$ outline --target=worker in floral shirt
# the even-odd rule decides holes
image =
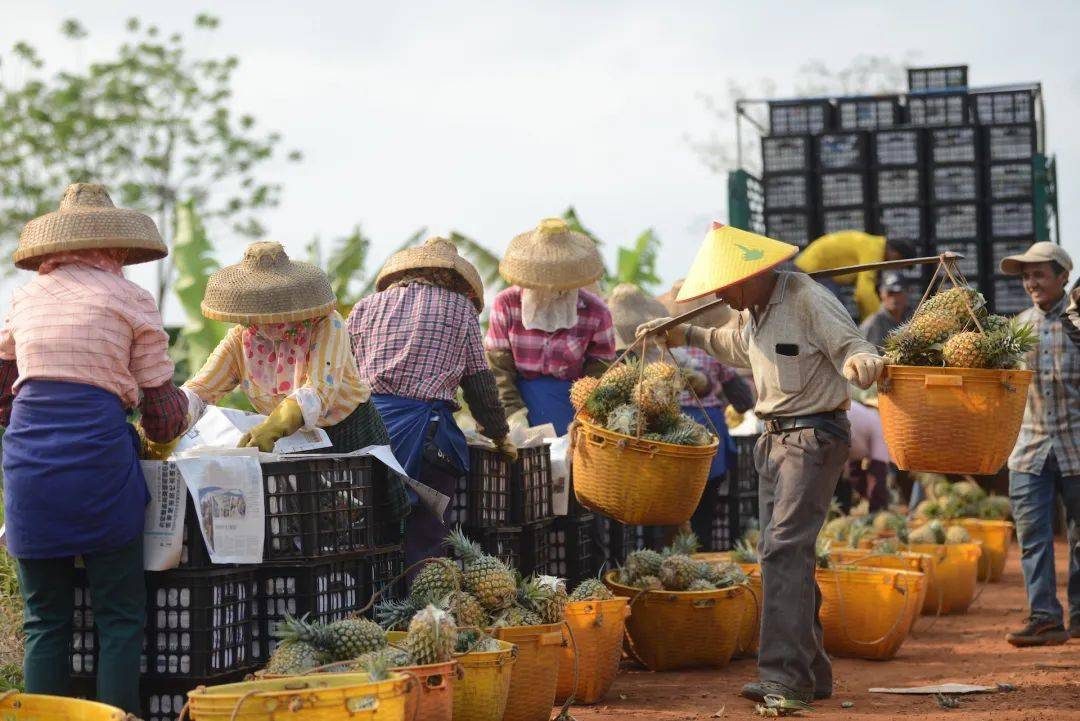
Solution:
[[[508,427],[493,376],[484,358],[478,314],[483,309],[483,286],[478,272],[447,239],[433,237],[417,248],[406,249],[389,258],[376,280],[377,292],[356,303],[347,322],[362,380],[371,387],[374,401],[389,429],[392,450],[410,477],[452,498],[458,480],[469,469],[469,455],[464,435],[455,423],[456,395],[459,386],[480,429],[512,460],[517,451],[507,437]],[[407,521],[406,565],[443,552],[442,543],[449,529],[432,507],[417,503]]]
[[[139,461],[140,435],[127,421],[127,412],[139,409],[142,436],[151,441],[168,442],[183,429],[189,401],[172,383],[174,367],[168,355],[168,341],[155,301],[147,291],[123,277],[122,266],[164,258],[168,252],[152,219],[138,212],[116,208],[101,185],[75,184],[68,187],[58,210],[28,222],[14,257],[17,266],[38,273],[13,295],[10,311],[0,335],[0,425],[7,427],[3,439],[4,492],[7,551],[16,558],[24,610],[26,692],[64,696],[69,692],[76,555],[83,558],[91,591],[98,638],[97,699],[139,715],[139,674],[145,615],[142,535],[148,492]]]
[[[500,265],[500,274],[513,286],[499,293],[493,301],[485,347],[511,427],[552,423],[558,434],[564,435],[575,414],[568,395],[572,382],[586,375],[599,377],[616,355],[611,314],[601,298],[583,289],[603,276],[603,265],[594,240],[570,229],[562,219],[545,219],[536,228],[513,238]]]

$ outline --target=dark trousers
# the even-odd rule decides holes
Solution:
[[[405,554],[406,568],[425,558],[447,556],[447,551],[444,542],[450,530],[443,518],[439,518],[429,509],[422,504],[416,504],[405,520]],[[449,468],[424,461],[421,465],[419,481],[453,499],[459,475],[455,475]],[[408,574],[409,583],[420,569],[416,568]]]
[[[141,713],[139,691],[140,663],[146,617],[146,591],[143,567],[143,540],[141,534],[136,540],[116,550],[83,556],[89,582],[99,650],[97,670],[97,700],[136,715]],[[25,683],[27,693],[65,696],[70,692],[75,570],[73,557],[50,559],[18,559],[18,573],[24,604],[24,629],[26,636],[24,663]]]
[[[887,482],[888,466],[885,462],[873,460],[869,462],[869,468],[864,468],[863,460],[848,460],[845,470],[845,477],[853,489],[868,500],[870,513],[888,509],[889,495]]]
[[[760,555],[764,596],[758,665],[760,679],[781,684],[793,690],[805,692],[832,690],[832,664],[823,649],[823,631],[818,615],[821,603],[821,594],[816,582],[815,546],[850,447],[849,439],[818,429],[799,429],[785,432],[762,434],[755,448],[755,464],[759,474]]]

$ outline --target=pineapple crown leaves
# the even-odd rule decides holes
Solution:
[[[375,608],[376,621],[385,629],[390,630],[398,629],[406,626],[420,609],[415,600],[410,597],[402,600],[389,599],[378,602]]]
[[[483,550],[481,546],[467,537],[460,526],[451,531],[447,537],[445,542],[450,546],[455,553],[459,555],[465,564],[473,563],[484,555]]]
[[[565,579],[551,575],[540,575],[536,577],[537,584],[553,593],[566,592],[566,588]]]
[[[695,533],[691,531],[684,531],[677,534],[673,539],[671,545],[664,549],[664,555],[691,555],[697,552],[701,545],[699,540]]]
[[[374,653],[366,655],[360,663],[361,668],[365,671],[373,682],[382,681],[389,679],[391,664],[391,659],[388,653]]]
[[[317,634],[315,626],[307,621],[309,614],[306,614],[299,619],[286,612],[284,619],[276,625],[273,635],[281,642],[311,642]]]

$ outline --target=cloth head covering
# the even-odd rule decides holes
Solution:
[[[213,320],[252,325],[296,322],[325,316],[336,308],[336,299],[328,277],[322,270],[308,263],[290,260],[281,244],[274,242],[256,242],[248,245],[241,262],[215,271],[209,279],[201,307],[204,316]]]
[[[77,183],[67,186],[58,210],[31,220],[24,226],[13,259],[18,268],[35,270],[44,257],[58,252],[88,249],[129,249],[124,264],[134,264],[166,258],[168,250],[151,217],[133,210],[116,208],[104,186],[96,184]]]
[[[41,257],[37,270],[38,274],[48,274],[60,266],[73,263],[87,265],[117,275],[123,275],[123,267],[127,252],[127,249],[82,249],[84,250],[64,251]]]
[[[572,328],[577,325],[578,319],[577,307],[579,298],[577,290],[566,290],[556,291],[532,288],[522,288],[521,297],[522,309],[522,326],[529,330],[537,330],[553,333],[559,330]]]
[[[1029,263],[1035,263],[1055,261],[1067,271],[1071,272],[1073,265],[1070,255],[1060,246],[1048,241],[1041,241],[1035,243],[1022,254],[1007,256],[1000,261],[1000,268],[1002,273],[1010,275],[1019,275],[1023,273],[1023,265]]]
[[[757,234],[714,222],[703,242],[676,299],[680,303],[702,298],[770,270],[797,254],[799,250],[796,246],[771,239]]]
[[[469,296],[479,313],[484,308],[484,289],[482,280],[476,268],[467,260],[460,256],[456,247],[452,242],[443,237],[429,237],[422,245],[397,252],[387,260],[377,277],[375,286],[378,291],[384,290],[408,272],[421,269],[445,269],[454,272],[471,291]]]
[[[641,324],[668,315],[668,311],[660,301],[641,290],[636,284],[622,283],[615,287],[609,295],[607,301],[612,317],[618,349],[622,350],[632,345],[636,337],[636,330]]]
[[[508,283],[524,288],[534,288],[554,291],[579,289],[589,285],[603,276],[604,272],[603,262],[594,241],[584,234],[571,230],[564,220],[550,217],[541,221],[536,228],[521,234],[512,239],[499,266],[500,273]]]

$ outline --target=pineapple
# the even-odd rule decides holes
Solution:
[[[714,584],[719,588],[725,588],[748,583],[748,576],[736,563],[729,563],[720,564],[714,568],[715,578]]]
[[[365,653],[355,659],[355,664],[361,668],[367,669],[373,666],[377,668],[384,665],[389,669],[396,669],[416,665],[413,657],[407,650],[394,646],[389,646],[380,650]]]
[[[615,408],[628,402],[630,396],[622,392],[619,387],[600,385],[586,401],[584,412],[592,419],[601,425],[605,423],[608,416]]]
[[[906,329],[909,334],[920,343],[926,346],[942,343],[950,336],[964,328],[964,323],[950,312],[943,310],[923,312],[915,316],[908,324]]]
[[[314,645],[303,641],[287,640],[279,644],[270,658],[265,670],[268,674],[289,676],[290,675],[298,675],[329,662],[325,654]]]
[[[599,578],[589,578],[582,581],[573,591],[569,597],[569,602],[576,602],[594,600],[610,600],[615,596]]]
[[[640,430],[645,427],[644,419],[641,419],[637,407],[632,404],[623,404],[614,409],[608,416],[605,425],[605,429],[628,436],[636,436]]]
[[[944,544],[946,540],[946,532],[944,527],[939,520],[935,520],[913,530],[909,534],[909,542],[915,544],[928,544],[937,545]]]
[[[832,544],[831,540],[819,536],[815,545],[815,550],[816,564],[818,568],[827,569],[832,568],[833,564],[830,554]]]
[[[662,414],[678,413],[678,394],[671,385],[657,378],[643,380],[634,388],[632,397],[633,401],[644,414],[650,418],[656,418]]]
[[[410,624],[404,644],[411,655],[415,664],[424,665],[443,663],[452,660],[456,643],[457,627],[450,614],[429,604],[414,616]]]
[[[429,604],[437,603],[455,591],[460,590],[461,586],[461,573],[456,564],[448,558],[438,558],[425,565],[416,576],[410,590],[410,599],[414,601],[418,609]]]
[[[488,615],[485,609],[474,596],[464,591],[455,591],[448,596],[440,603],[440,607],[451,613],[460,628],[479,628],[488,625]]]
[[[852,517],[846,516],[841,516],[826,523],[820,534],[827,538],[839,541],[843,541],[847,539],[848,533],[853,521]]]
[[[952,487],[952,495],[965,503],[975,504],[983,500],[987,495],[984,489],[975,482],[970,480],[955,483]]]
[[[334,660],[346,660],[354,658],[366,652],[384,648],[387,644],[386,633],[379,625],[367,619],[361,618],[349,618],[329,624],[324,628],[326,641],[324,647]]]
[[[691,446],[697,446],[708,445],[712,440],[709,432],[705,427],[686,416],[680,416],[676,427],[662,437],[661,441],[673,444]]]
[[[677,391],[682,389],[684,382],[682,375],[677,367],[667,362],[657,362],[646,365],[642,373],[642,380],[657,380],[674,386]]]
[[[565,616],[565,610],[569,600],[563,579],[548,575],[541,575],[535,580],[539,592],[533,599],[531,607],[539,614],[545,624],[561,623]]]
[[[758,563],[759,559],[756,547],[748,542],[746,539],[740,539],[735,545],[730,556],[735,562],[749,564]]]
[[[586,376],[579,379],[572,384],[570,392],[570,401],[575,410],[580,412],[584,410],[587,402],[599,385],[599,379],[590,376]]]
[[[499,627],[535,626],[544,624],[543,620],[539,614],[532,610],[523,607],[519,605],[512,605],[503,612],[495,621],[494,626]]]
[[[906,527],[906,520],[899,514],[887,511],[883,511],[876,514],[873,519],[872,526],[874,531],[878,533],[886,533],[890,532],[897,533]]]
[[[691,531],[681,531],[674,537],[670,546],[664,549],[664,555],[672,555],[676,554],[691,555],[697,552],[700,548],[700,542],[695,533]]]
[[[447,538],[447,542],[464,563],[463,582],[465,589],[475,597],[485,609],[491,612],[502,610],[512,603],[516,592],[516,586],[513,573],[501,560],[485,554],[477,544],[467,538],[459,529],[454,529]]]
[[[389,673],[394,659],[388,653],[378,652],[370,652],[365,655],[363,660],[360,664],[361,668],[367,673],[371,681],[376,682],[388,680],[390,677]],[[373,697],[366,697],[360,700],[362,710],[372,710],[377,705],[377,700]]]
[[[620,399],[619,404],[629,402],[632,391],[639,379],[639,370],[635,367],[628,364],[620,364],[609,369],[599,381],[598,390],[602,388],[607,389]]]
[[[999,327],[993,331],[986,329],[986,351],[989,357],[988,367],[999,369],[1011,369],[1019,367],[1025,354],[1037,346],[1038,342],[1033,326],[1029,323],[1019,323],[1012,321],[1003,327]]]
[[[640,579],[647,576],[658,576],[663,556],[659,553],[650,549],[641,549],[632,552],[627,555],[625,564],[625,568],[630,579]]]
[[[979,502],[977,509],[977,514],[980,518],[992,520],[1003,520],[1008,518],[1011,512],[1011,507],[1008,497],[991,495]]]
[[[718,587],[712,583],[704,579],[699,578],[692,581],[686,590],[692,592],[710,591],[717,590]]]
[[[633,585],[642,590],[657,591],[664,590],[664,586],[658,576],[651,575],[639,577]]]
[[[883,354],[886,363],[890,365],[923,366],[934,366],[941,365],[940,352],[935,345],[926,343],[912,334],[908,326],[904,325],[892,332],[885,340],[883,344]]]
[[[971,536],[967,530],[960,526],[951,526],[946,530],[944,543],[949,544],[956,544],[971,543]]]
[[[421,608],[412,597],[402,600],[387,599],[378,601],[375,607],[375,617],[380,626],[388,630],[405,630],[414,614]]]
[[[880,555],[898,555],[900,552],[900,545],[897,539],[890,538],[878,541],[876,541],[873,547],[873,553]]]
[[[681,591],[686,590],[697,576],[698,570],[696,562],[688,556],[681,554],[674,554],[667,557],[662,561],[659,572],[659,578],[664,590]]]
[[[988,368],[992,360],[987,338],[983,333],[969,331],[958,333],[949,338],[943,346],[942,353],[946,365],[950,367],[965,368]]]
[[[985,304],[985,300],[981,294],[971,288],[956,286],[940,292],[927,299],[917,311],[916,317],[931,313],[943,312],[953,317],[958,323],[963,324],[970,320],[970,311],[978,312]]]

